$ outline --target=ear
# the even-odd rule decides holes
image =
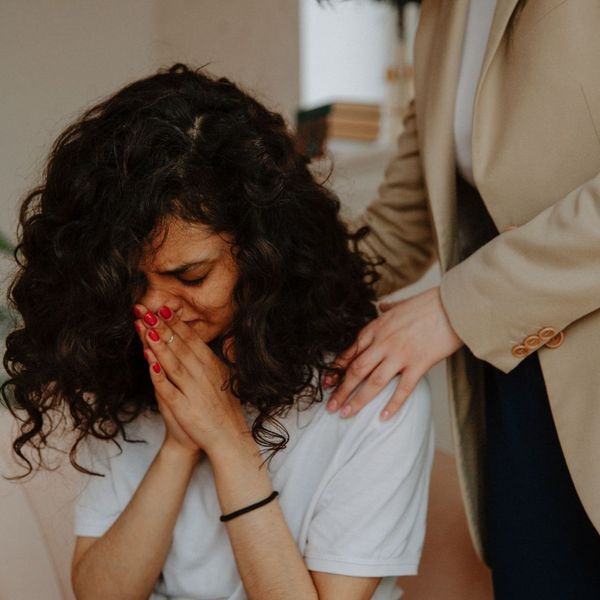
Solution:
[[[234,341],[232,335],[225,340],[223,347],[223,351],[225,355],[230,362],[235,363],[235,352]]]

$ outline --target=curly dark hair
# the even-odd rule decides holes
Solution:
[[[43,184],[28,192],[21,205],[16,258],[18,269],[8,291],[9,302],[20,314],[20,325],[7,336],[4,366],[10,378],[0,387],[5,404],[20,422],[20,434],[13,443],[13,451],[28,464],[28,475],[33,468],[21,448],[28,443],[37,451],[39,463],[52,429],[52,415],[68,416],[76,439],[68,454],[75,469],[92,475],[75,461],[77,445],[88,435],[114,441],[119,432],[128,443],[124,426],[145,410],[158,411],[141,345],[133,327],[132,305],[145,289],[145,278],[138,269],[143,247],[164,220],[174,216],[232,235],[239,276],[234,292],[234,318],[228,330],[211,343],[212,350],[230,366],[230,387],[240,401],[259,410],[251,432],[258,444],[274,453],[286,445],[289,435],[276,417],[303,398],[311,403],[324,399],[319,377],[327,372],[343,377],[345,372],[327,359],[351,345],[360,329],[376,315],[374,289],[378,263],[359,253],[358,242],[369,228],[352,233],[340,218],[340,200],[309,172],[308,159],[299,153],[281,115],[270,111],[230,81],[178,63],[128,85],[84,112],[54,143],[45,167]],[[235,364],[227,360],[222,342],[233,335]]]

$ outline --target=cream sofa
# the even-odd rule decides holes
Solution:
[[[76,492],[77,472],[71,467],[63,467],[55,471],[41,471],[23,481],[8,481],[0,476],[0,600],[74,600],[70,582],[70,561],[74,541],[71,533],[72,507]],[[5,407],[0,407],[0,475],[9,476],[24,473],[23,469],[17,468],[11,452],[11,442],[14,436],[14,420]],[[60,455],[56,453],[53,460],[59,459]]]

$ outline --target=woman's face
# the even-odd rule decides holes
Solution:
[[[161,231],[157,233],[144,253],[139,267],[147,281],[146,291],[137,301],[153,312],[157,312],[165,304],[182,320],[188,323],[205,343],[212,341],[228,327],[233,317],[233,290],[238,278],[238,270],[231,251],[231,236],[226,234],[216,234],[204,225],[190,223],[173,217]],[[150,250],[158,247],[158,251],[153,254]]]

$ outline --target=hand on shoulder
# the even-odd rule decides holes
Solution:
[[[379,305],[383,313],[364,327],[353,344],[335,359],[334,363],[347,369],[347,375],[331,396],[328,405],[330,412],[340,411],[342,418],[354,415],[370,402],[398,373],[402,375],[394,392],[381,412],[381,418],[385,420],[395,415],[414,389],[418,382],[436,363],[449,356],[464,345],[452,327],[442,304],[439,286],[407,299]],[[361,383],[360,390],[350,397]]]

